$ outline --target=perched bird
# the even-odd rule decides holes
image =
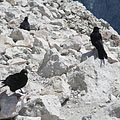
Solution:
[[[108,58],[107,54],[104,49],[103,44],[102,37],[100,33],[99,32],[99,28],[98,27],[94,27],[93,31],[90,36],[92,45],[95,46],[98,52],[98,55],[99,59],[105,60],[103,59],[106,58],[107,59]]]
[[[9,87],[12,92],[14,92],[19,89],[21,90],[22,93],[22,91],[21,88],[25,86],[28,80],[27,73],[28,75],[28,71],[25,69],[23,69],[19,72],[21,73],[16,73],[12,75],[9,75],[5,80],[1,80],[3,85],[1,88],[6,86],[10,86]]]
[[[28,21],[28,17],[25,17],[24,21],[20,24],[20,28],[26,30],[30,31],[30,25]]]

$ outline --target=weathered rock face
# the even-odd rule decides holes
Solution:
[[[18,100],[15,95],[9,91],[9,87],[0,88],[0,119],[6,118],[4,119],[25,120],[91,120],[111,120],[119,118],[119,107],[120,83],[120,74],[118,74],[120,70],[120,37],[107,22],[101,19],[98,19],[91,14],[81,3],[70,0],[11,0],[13,1],[7,0],[0,3],[0,80],[4,80],[9,75],[20,71],[21,69],[26,68],[29,72],[28,76],[29,80],[27,85],[23,88],[22,88],[25,94],[21,94],[19,89],[15,92],[21,96]],[[97,51],[91,44],[89,36],[93,30],[94,26],[98,26],[102,35],[104,43],[104,47],[108,55],[108,59],[103,62],[98,59]],[[27,31],[19,28],[20,24],[27,15],[31,30]],[[3,85],[0,82],[0,87]]]
[[[52,50],[50,51],[49,51],[45,54],[44,58],[43,63],[40,67],[38,71],[38,75],[39,74],[43,77],[50,77],[54,76],[61,75],[67,72],[67,68],[68,70],[69,66],[63,62],[65,58],[59,55],[61,54],[57,53],[57,52],[55,49],[56,53]]]
[[[14,40],[12,41],[16,42],[16,46],[28,47],[32,48],[33,46],[34,40],[32,36],[26,31],[23,31],[22,29],[22,31],[18,29],[15,29],[11,32],[10,37]]]
[[[17,115],[18,115],[19,110],[17,108],[18,102],[20,101],[18,101],[16,96],[14,95],[10,95],[10,97],[7,93],[6,95],[6,91],[0,94],[0,118],[4,118],[5,119],[15,117]]]
[[[44,120],[63,120],[60,115],[60,109],[61,105],[59,101],[58,97],[57,97],[53,95],[44,95],[46,96],[41,96],[30,98],[30,100],[26,103],[24,104],[26,104],[25,107],[24,107],[20,110],[19,114],[23,116],[37,117],[41,118],[40,117]]]

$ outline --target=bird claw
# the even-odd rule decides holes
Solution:
[[[22,95],[18,93],[15,93],[15,95],[17,98],[18,101]]]

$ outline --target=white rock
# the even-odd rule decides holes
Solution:
[[[42,48],[46,50],[50,49],[48,42],[42,38],[38,38],[38,37],[34,39],[34,46],[37,46]]]
[[[54,95],[46,95],[41,97],[42,100],[44,105],[45,105],[46,109],[50,112],[51,115],[54,115],[59,117],[60,116],[60,111],[59,111],[61,106],[58,97],[55,96]],[[46,118],[46,119],[49,119],[49,118],[46,118],[47,116],[46,115],[45,116],[43,116],[43,119],[45,119]],[[44,118],[44,117],[46,117]]]
[[[57,25],[63,28],[64,26],[65,28],[65,24],[64,20],[60,19],[56,19],[51,21],[50,20],[50,24],[55,25]]]
[[[20,5],[24,7],[28,5],[28,0],[15,0],[16,4],[19,5]]]
[[[73,68],[75,69],[79,69],[75,71],[73,69],[74,72],[71,71],[69,74],[69,71],[67,75],[68,77],[69,82],[68,80],[68,82],[73,90],[77,90],[78,89],[82,91],[83,90],[85,90],[87,93],[87,85],[85,81],[84,82],[85,78],[84,72],[80,71],[79,68]]]
[[[15,44],[12,38],[6,36],[5,43],[6,45],[11,47],[14,46],[15,46]]]
[[[18,115],[16,118],[16,120],[41,120],[41,117],[34,117],[22,116]]]
[[[13,40],[16,42],[16,46],[28,47],[32,48],[30,47],[33,47],[34,40],[32,36],[30,35],[28,31],[19,29],[14,29],[11,34],[10,37],[14,39]]]
[[[82,38],[80,37],[75,37],[77,38],[72,37],[71,39],[68,39],[62,43],[60,44],[62,45],[64,49],[68,49],[69,48],[73,49],[77,51],[79,51],[81,48],[82,42],[81,44]]]
[[[67,72],[69,68],[73,67],[75,64],[76,60],[74,58],[70,57],[66,58],[65,56],[61,56],[56,50],[57,49],[51,49],[49,52],[48,50],[44,57],[43,64],[39,67],[38,71],[39,72],[37,73],[43,77],[50,77],[54,76],[61,75]]]
[[[11,8],[11,4],[7,2],[2,2],[0,5],[0,11],[2,11],[2,13],[5,13],[10,6]]]
[[[53,17],[58,19],[61,18],[61,15],[58,10],[57,8],[58,7],[60,6],[56,3],[51,3],[54,5],[56,5],[56,8],[54,8],[53,7],[49,10],[52,12]],[[57,6],[57,5],[58,5],[59,6]]]
[[[0,54],[6,53],[5,52],[6,48],[5,44],[1,43],[0,44],[1,44],[0,47]]]
[[[7,22],[8,22],[14,18],[16,16],[14,14],[10,12],[6,12],[6,14],[5,18]]]
[[[29,68],[30,67],[32,71],[38,71],[39,66],[42,65],[44,58],[44,56],[46,52],[45,52],[43,49],[41,54],[32,54],[32,57],[31,64],[29,64]]]
[[[116,101],[110,106],[109,106],[108,110],[109,114],[109,116],[115,117],[115,118],[119,119],[119,103],[120,101],[118,100]]]
[[[18,29],[14,29],[11,33],[10,35],[11,39],[12,37],[15,42],[19,40],[24,40],[25,39],[24,36],[25,35],[23,31],[22,33],[22,30]],[[26,32],[25,31],[25,33],[26,33]]]
[[[66,72],[67,72],[68,66],[67,68],[67,64],[66,66],[63,62],[60,62],[60,60],[59,56],[60,58],[59,54],[54,54],[53,51],[49,51],[45,54],[44,58],[43,63],[40,67],[38,71],[38,74],[44,77],[50,77],[56,75],[60,75]]]
[[[0,43],[4,44],[7,38],[6,36],[2,35],[0,35]]]
[[[116,56],[111,52],[110,52],[106,46],[105,45],[105,49],[107,53],[108,57],[108,61],[111,65],[112,64],[116,62],[118,62],[118,60]]]
[[[20,47],[25,47],[32,48],[33,47],[34,39],[28,39],[26,40],[21,40],[16,42],[15,46]]]
[[[23,115],[31,117],[41,117],[42,120],[65,120],[61,118],[60,113],[60,109],[61,105],[57,96],[51,95],[43,95],[45,96],[32,97],[29,102],[25,104],[27,105],[21,109],[20,114],[21,115]]]
[[[16,28],[17,29],[14,29],[11,33],[10,37],[13,38],[14,41],[21,40],[25,40],[29,38],[30,36],[28,31]]]
[[[42,15],[47,17],[51,19],[52,18],[53,18],[52,14],[47,7],[42,4],[41,3],[40,1],[37,0],[31,1],[30,0],[29,4],[31,7],[32,10],[34,7],[37,7],[40,11]]]
[[[63,77],[59,77],[57,76],[51,79],[53,79],[53,88],[55,92],[55,93],[58,97],[62,105],[63,102],[64,103],[65,100],[69,98],[71,93],[70,86],[64,79],[61,78]]]
[[[14,55],[18,55],[23,53],[23,51],[22,51],[16,47],[12,47],[14,48],[7,48],[6,51],[5,55],[9,58],[11,59],[12,58],[16,56]]]
[[[59,51],[61,49],[60,46],[60,41],[59,43],[60,38],[59,40],[55,40],[50,38],[49,37],[48,42],[50,46],[50,48],[55,48]],[[55,36],[54,35],[54,37],[55,37]],[[62,42],[62,39],[61,40]]]
[[[5,0],[8,2],[12,5],[16,4],[15,3],[15,0]]]
[[[6,62],[10,65],[19,65],[27,63],[25,62],[27,61],[21,58],[13,58],[15,59],[11,59]]]
[[[43,29],[43,30],[36,31],[34,34],[36,34],[34,36],[38,38],[42,38],[46,39],[49,35],[49,32],[48,31]],[[41,26],[42,26],[42,25],[41,24]]]

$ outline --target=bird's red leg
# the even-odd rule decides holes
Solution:
[[[19,100],[21,96],[21,95],[15,92],[15,96],[17,97],[17,100]]]

